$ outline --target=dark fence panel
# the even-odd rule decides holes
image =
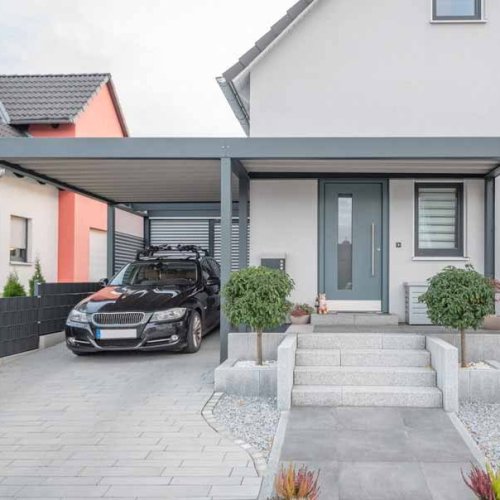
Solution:
[[[7,356],[39,348],[38,347],[39,329],[38,321],[39,299],[36,297],[18,297],[16,298],[10,298],[0,299],[0,357]]]
[[[101,288],[98,283],[49,283],[38,285],[35,297],[0,298],[0,358],[39,348],[39,336],[57,332],[63,330],[67,316],[72,308],[83,299]]]
[[[38,285],[36,290],[40,300],[38,315],[39,327],[39,335],[45,335],[63,330],[68,315],[72,308],[82,300],[88,296],[101,288],[100,283],[49,283]]]

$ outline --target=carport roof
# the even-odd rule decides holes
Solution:
[[[207,202],[220,200],[220,159],[229,157],[239,161],[251,178],[290,177],[387,175],[392,176],[485,176],[500,164],[500,138],[207,138],[165,139],[159,138],[63,139],[6,138],[0,140],[0,163],[15,172],[111,203],[156,202]],[[233,188],[236,193],[236,178]]]

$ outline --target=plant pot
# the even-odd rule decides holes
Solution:
[[[303,316],[290,316],[291,322],[292,324],[297,325],[302,325],[309,324],[310,320],[310,315],[305,315]]]
[[[492,315],[490,315],[485,318],[482,326],[484,329],[491,330],[500,330],[500,316]]]

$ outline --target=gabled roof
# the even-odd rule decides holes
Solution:
[[[0,138],[11,137],[25,137],[26,135],[21,131],[9,125],[10,118],[6,110],[1,101],[0,102]]]
[[[101,89],[104,85],[108,84],[117,113],[125,135],[128,135],[126,126],[111,79],[111,75],[106,73],[98,74],[65,74],[43,75],[0,75],[0,99],[9,116],[9,124],[18,125],[39,123],[44,124],[74,123],[78,117],[86,108],[92,99]]]
[[[287,12],[284,16],[273,25],[267,33],[257,40],[253,47],[240,57],[238,61],[223,73],[222,76],[216,79],[237,118],[243,128],[248,136],[250,128],[249,81],[248,69],[255,60],[260,56],[286,32],[309,8],[316,0],[298,0]]]

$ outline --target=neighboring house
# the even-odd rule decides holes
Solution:
[[[49,281],[73,282],[86,281],[95,281],[107,275],[107,240],[106,235],[108,222],[107,205],[90,198],[24,178],[4,173],[0,181],[0,282],[2,286],[9,271],[16,270],[25,285],[33,273],[33,263],[36,258],[40,259],[45,277]],[[128,137],[126,125],[111,78],[110,74],[70,74],[66,75],[0,75],[0,137],[70,138],[75,137]],[[142,219],[117,210],[116,227],[128,232],[123,226],[129,226],[132,239],[143,240]]]
[[[371,137],[500,137],[500,65],[494,63],[500,42],[500,5],[497,1],[401,0],[301,0],[233,66],[218,81],[242,127],[250,137],[327,137],[348,138]],[[451,165],[441,158],[430,161],[356,161],[289,161],[285,159],[243,163],[250,174],[250,262],[257,266],[264,255],[286,256],[286,268],[296,282],[294,300],[312,302],[318,292],[326,292],[332,310],[390,311],[405,320],[404,282],[422,282],[446,266],[472,264],[479,272],[485,272],[485,180],[481,161],[458,161]]]

